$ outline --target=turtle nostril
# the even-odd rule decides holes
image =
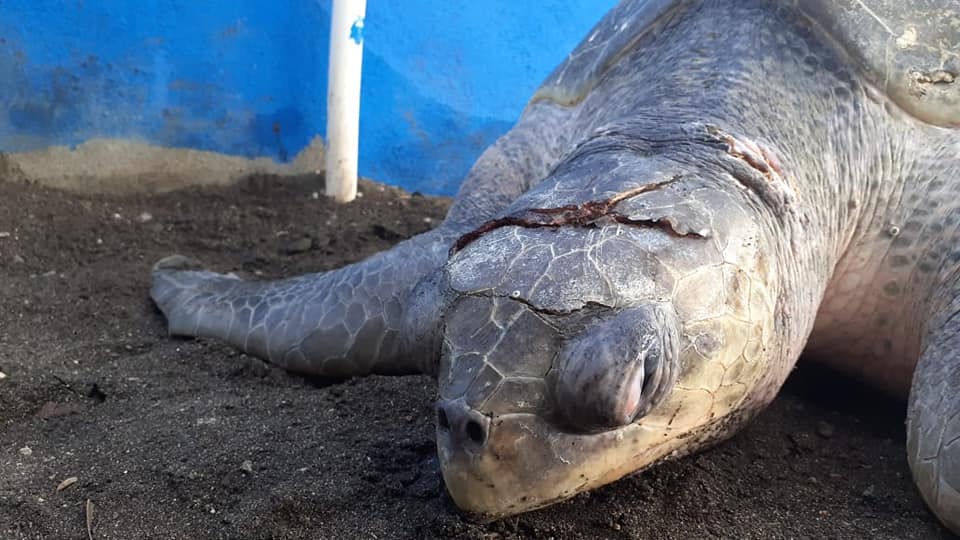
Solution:
[[[489,435],[488,419],[478,412],[468,407],[461,400],[438,400],[435,408],[437,432],[438,437],[442,437],[442,443],[447,445],[452,449],[467,449],[475,453],[482,449],[486,442]]]
[[[448,418],[446,412],[441,408],[437,408],[437,422],[440,427],[445,430],[449,430],[450,426]]]
[[[485,440],[485,430],[476,420],[469,420],[465,426],[466,433],[470,440],[477,444],[482,444]]]

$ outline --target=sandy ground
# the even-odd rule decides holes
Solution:
[[[216,269],[272,277],[330,269],[373,253],[439,222],[449,201],[410,195],[366,183],[359,203],[340,208],[310,195],[321,180],[258,177],[234,187],[192,189],[160,195],[82,196],[0,180],[0,388],[0,538],[87,539],[85,508],[92,501],[92,538],[765,538],[948,538],[922,503],[909,478],[904,449],[903,407],[818,368],[801,364],[778,400],[740,435],[713,450],[669,464],[544,510],[484,526],[463,521],[445,496],[435,456],[431,407],[434,382],[422,377],[319,381],[293,376],[212,341],[168,339],[162,318],[148,299],[148,270],[154,260],[175,251],[207,261]],[[56,486],[71,476],[78,480],[60,492]]]

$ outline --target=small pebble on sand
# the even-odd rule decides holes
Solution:
[[[0,380],[6,379],[8,376],[4,372],[0,371]]]
[[[25,446],[19,449],[19,453],[23,456],[31,456],[32,454],[32,450],[29,446]]]
[[[290,242],[285,246],[284,251],[287,254],[296,254],[308,251],[313,247],[313,240],[309,237],[303,237]]]
[[[829,438],[833,437],[835,433],[835,429],[832,425],[827,422],[823,421],[817,422],[816,431],[821,437],[825,438]]]
[[[9,238],[11,235],[11,233],[7,231],[0,231],[0,238]]]
[[[78,477],[69,477],[64,480],[57,486],[56,491],[59,492],[65,490],[78,481]]]

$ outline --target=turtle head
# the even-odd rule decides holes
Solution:
[[[541,507],[611,482],[667,458],[686,454],[729,434],[765,399],[766,373],[763,350],[771,333],[766,315],[773,312],[760,269],[739,259],[727,261],[714,238],[684,237],[663,228],[614,223],[593,227],[503,227],[489,230],[452,257],[445,268],[445,281],[453,292],[444,310],[436,412],[438,453],[447,489],[460,509],[482,520],[494,519]],[[737,239],[738,255],[758,244]],[[685,193],[687,204],[697,200]]]
[[[456,301],[447,315],[439,399],[436,406],[438,447],[446,485],[459,508],[481,519],[491,519],[532,509],[608,482],[623,474],[632,456],[648,440],[634,434],[635,422],[663,402],[675,383],[679,365],[679,343],[676,320],[669,306],[654,305],[618,310],[587,308],[588,313],[563,316],[541,314],[521,303],[508,299],[465,297]]]

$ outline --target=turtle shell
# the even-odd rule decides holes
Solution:
[[[943,127],[960,127],[960,0],[793,0],[801,12],[805,15],[842,49],[870,82],[900,108],[920,120]]]
[[[533,97],[532,101],[548,100],[566,106],[576,105],[591,91],[599,79],[627,52],[635,48],[644,37],[651,34],[667,20],[696,2],[689,0],[623,0],[603,17],[586,37],[548,77]]]
[[[781,0],[770,4],[791,5],[848,58],[880,94],[909,114],[925,122],[944,127],[960,127],[960,0]],[[643,39],[698,2],[694,0],[623,0],[604,17],[589,34],[551,74],[533,97],[533,101],[548,100],[567,107],[577,104],[589,93],[603,74],[627,52],[640,45]]]

